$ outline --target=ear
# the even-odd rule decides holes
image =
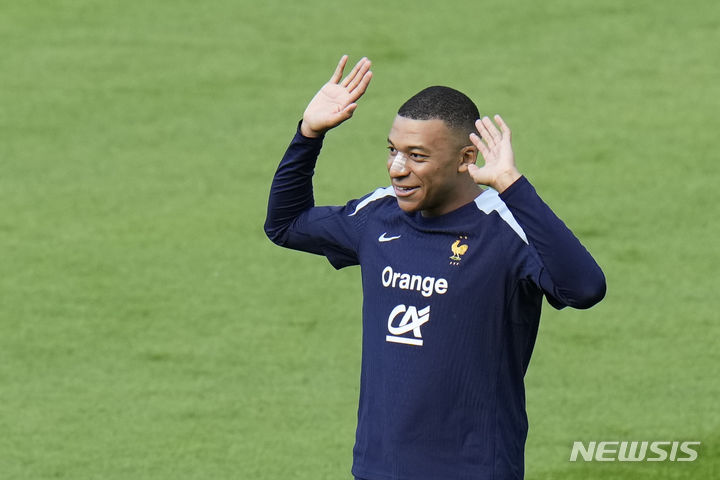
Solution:
[[[464,147],[460,151],[459,155],[458,172],[461,173],[466,173],[468,170],[468,165],[476,163],[478,151],[474,145],[469,145]]]

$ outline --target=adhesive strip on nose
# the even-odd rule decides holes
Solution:
[[[398,152],[395,157],[391,165],[390,171],[401,172],[405,170],[406,158],[402,152]]]

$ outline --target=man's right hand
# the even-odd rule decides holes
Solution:
[[[321,136],[327,131],[350,118],[357,107],[356,101],[363,95],[373,75],[370,70],[371,62],[367,58],[363,57],[346,77],[340,81],[349,56],[344,55],[340,60],[330,80],[321,89],[310,102],[304,113],[301,125],[301,132],[304,136],[312,138]]]

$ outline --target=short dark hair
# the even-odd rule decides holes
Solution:
[[[404,103],[398,111],[398,115],[409,119],[420,120],[441,119],[451,130],[462,131],[465,135],[473,132],[477,133],[474,122],[480,117],[478,108],[470,98],[461,92],[452,88],[443,86],[432,86],[422,90]]]

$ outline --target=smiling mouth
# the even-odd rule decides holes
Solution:
[[[416,186],[414,187],[405,187],[394,185],[394,190],[397,197],[406,197],[412,195],[413,193],[419,189],[420,188]]]

